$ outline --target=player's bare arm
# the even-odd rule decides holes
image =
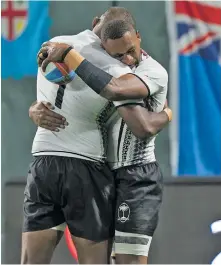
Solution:
[[[138,99],[147,97],[149,93],[148,87],[136,76],[133,74],[127,74],[118,78],[112,77],[109,83],[104,87],[100,93],[100,96],[112,101],[115,101],[127,99]]]
[[[147,85],[143,82],[136,76],[132,74],[127,74],[122,76],[118,78],[115,78],[111,75],[100,69],[88,61],[75,50],[67,44],[63,43],[47,42],[43,44],[41,49],[38,54],[38,62],[40,67],[41,65],[44,72],[49,62],[60,62],[64,61],[68,66],[69,68],[74,70],[79,77],[90,87],[97,93],[108,100],[115,101],[127,99],[139,99],[144,98],[148,96],[149,92]],[[43,55],[48,54],[46,60]]]
[[[164,110],[159,113],[151,112],[149,111],[145,108],[139,105],[129,105],[125,106],[121,106],[117,109],[120,115],[126,123],[129,128],[135,136],[141,139],[144,139],[151,136],[155,135],[161,131],[172,119],[172,112],[168,107],[164,108]]]
[[[53,111],[53,106],[48,102],[40,102],[34,101],[36,102],[33,102],[29,109],[29,116],[36,125],[38,126],[49,130],[58,132],[60,128],[61,129],[64,129],[68,124],[65,118],[61,115]]]

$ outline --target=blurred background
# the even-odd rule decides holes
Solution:
[[[2,228],[2,263],[11,264],[20,262],[22,211],[23,194],[28,167],[32,158],[30,153],[32,142],[36,129],[35,125],[29,120],[28,113],[29,106],[36,98],[36,54],[42,42],[59,35],[74,35],[85,29],[91,29],[92,17],[103,14],[110,6],[118,5],[128,8],[134,16],[137,22],[137,28],[140,32],[142,37],[142,48],[163,65],[169,71],[169,105],[173,108],[174,119],[170,126],[162,131],[156,139],[156,155],[164,175],[165,189],[160,221],[152,244],[149,263],[190,264],[211,264],[214,259],[221,251],[221,232],[212,233],[210,224],[221,219],[221,137],[220,133],[221,121],[221,1],[191,1],[187,2],[159,1],[36,1],[1,1],[1,22],[2,74],[1,93],[2,128],[1,132],[2,146],[2,168],[1,177],[2,200],[1,224]],[[52,263],[75,263],[66,246],[64,239],[56,250]]]

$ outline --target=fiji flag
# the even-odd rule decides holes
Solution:
[[[25,76],[35,76],[37,72],[36,56],[42,42],[49,39],[49,23],[50,21],[48,15],[49,1],[1,1],[1,20],[2,26],[1,30],[2,34],[1,41],[2,49],[1,53],[2,57],[2,78],[7,78],[11,77],[16,78],[21,78]]]
[[[208,176],[221,176],[221,1],[175,1],[167,3],[168,29],[169,34],[171,51],[170,92],[170,97],[174,115],[174,119],[171,125],[171,158],[173,174],[177,175]]]

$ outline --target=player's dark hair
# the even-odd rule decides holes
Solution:
[[[106,23],[103,27],[101,31],[101,40],[105,42],[109,39],[113,39],[112,40],[121,38],[127,32],[135,31],[135,30],[132,25],[127,22],[123,20],[113,20],[111,21]]]
[[[105,13],[104,21],[102,22],[106,23],[112,20],[116,19],[123,20],[129,24],[133,26],[132,27],[136,28],[135,20],[134,19],[132,15],[126,8],[122,7],[110,7]]]

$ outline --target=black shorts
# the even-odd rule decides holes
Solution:
[[[158,215],[162,200],[163,180],[161,171],[157,162],[153,162],[145,165],[139,166],[131,166],[118,169],[115,173],[116,182],[117,198],[115,227],[116,231],[130,233],[135,233],[144,235],[152,237],[157,225],[158,221]]]
[[[51,228],[66,222],[71,233],[75,236],[94,241],[101,241],[113,237],[114,233],[115,192],[114,178],[113,174],[107,165],[70,157],[48,156],[39,156],[34,159],[30,166],[25,190],[24,209],[24,218],[23,231],[37,231]]]

